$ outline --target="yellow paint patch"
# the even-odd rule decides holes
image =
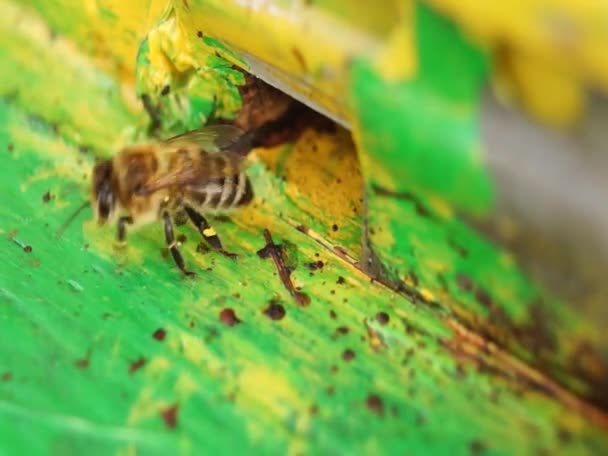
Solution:
[[[503,53],[502,58],[499,62],[499,80],[524,108],[538,119],[550,125],[557,127],[566,127],[579,120],[585,110],[585,94],[582,82],[570,69],[562,65],[556,65],[548,66],[543,62],[530,56],[523,56],[513,53]]]
[[[429,205],[433,210],[436,214],[445,219],[449,219],[449,218],[453,217],[454,211],[453,207],[447,202],[445,200],[434,195],[428,195],[427,202],[428,200]]]
[[[159,411],[170,405],[168,401],[155,398],[155,391],[153,385],[147,385],[141,391],[131,408],[127,420],[127,424],[133,425],[152,417],[158,417]],[[178,401],[182,403],[186,402],[190,396],[199,389],[192,377],[187,373],[181,372],[175,384],[175,390]],[[151,369],[158,369],[158,367],[168,365],[168,361],[162,357],[151,361],[157,365]],[[149,365],[145,371],[149,373],[150,369]]]
[[[184,357],[190,361],[195,364],[199,364],[203,362],[207,357],[207,349],[203,343],[200,338],[196,337],[184,332],[179,334],[181,345],[183,351]]]
[[[371,226],[370,228],[374,228],[374,234],[370,233],[369,237],[377,247],[389,249],[393,247],[396,243],[393,231],[389,227],[392,225],[390,224],[391,220],[390,217],[381,214],[377,214],[379,219],[373,221],[375,226]]]
[[[88,243],[94,246],[96,254],[115,263],[118,266],[134,267],[143,264],[144,256],[144,249],[137,243],[134,238],[132,242],[128,242],[123,248],[119,248],[115,242],[116,234],[116,227],[111,225],[100,226],[93,220],[87,220],[82,224],[84,235]]]
[[[409,287],[413,287],[417,285],[416,284],[414,280],[408,275],[403,277],[402,276],[402,280],[405,285]]]
[[[183,356],[194,364],[205,368],[211,375],[215,375],[221,372],[225,365],[225,363],[207,349],[203,341],[198,337],[192,335],[182,331],[179,336],[181,343],[181,348]]]
[[[84,175],[88,175],[91,171],[91,166],[81,161],[72,153],[73,149],[64,143],[56,140],[57,138],[33,134],[31,130],[23,125],[19,124],[11,124],[9,133],[14,143],[20,145],[15,150],[15,155],[19,155],[19,150],[35,150],[39,156],[51,159],[55,162],[52,169],[48,168],[38,171],[28,178],[26,182],[28,184],[41,180],[45,180],[50,177],[59,175],[73,181],[79,179]],[[87,190],[86,186],[88,182],[83,184],[83,191]]]
[[[348,132],[340,129],[336,135],[322,133],[312,130],[305,130],[290,151],[289,147],[256,150],[257,154],[276,171],[284,175],[286,182],[285,192],[298,207],[330,227],[335,223],[340,227],[353,220],[354,215],[362,213],[361,199],[363,188],[363,181],[356,153]],[[302,198],[302,194],[306,194],[306,198]]]
[[[421,288],[420,290],[420,294],[425,300],[429,301],[433,301],[435,300],[435,296],[434,293],[429,290],[425,288]]]
[[[170,361],[166,357],[160,356],[156,356],[147,362],[146,367],[146,371],[149,375],[153,376],[158,375],[167,370],[170,366]]]
[[[511,268],[515,266],[515,260],[512,254],[511,254],[507,252],[502,252],[500,255],[499,260],[500,262],[504,267]]]
[[[116,453],[117,456],[136,456],[137,454],[137,449],[135,445],[136,444],[128,444],[127,446],[123,448],[119,448]]]
[[[76,41],[86,43],[92,53],[97,57],[103,68],[112,71],[122,79],[131,83],[134,81],[135,67],[135,56],[141,40],[167,6],[167,0],[133,0],[126,2],[119,0],[114,0],[75,2],[61,0],[58,5],[56,1],[53,6],[58,10],[71,11],[75,8],[83,8],[83,13],[72,12],[73,17],[86,17],[85,25],[72,29]]]
[[[158,416],[159,411],[169,404],[165,401],[154,399],[154,388],[150,386],[145,386],[141,391],[134,403],[131,407],[127,419],[127,425],[134,425],[145,419],[154,416]]]
[[[289,384],[287,380],[276,371],[272,371],[267,368],[254,365],[249,365],[243,369],[238,379],[238,383],[242,390],[250,392],[267,408],[279,416],[286,416],[287,411],[295,405],[302,404],[301,396]]]
[[[175,390],[178,396],[184,400],[188,398],[191,394],[197,392],[200,388],[193,378],[187,373],[181,373],[179,376],[175,386]]]
[[[151,72],[148,76],[149,80],[145,82],[151,86],[163,87],[169,83],[171,74],[176,71],[176,70],[172,63],[166,55],[162,47],[163,43],[166,39],[165,37],[164,28],[170,25],[165,23],[149,32],[148,37],[148,45],[149,49],[147,57],[150,62],[150,64],[156,71]]]
[[[375,66],[380,75],[382,75],[387,82],[397,82],[401,80],[413,78],[417,65],[414,39],[413,16],[413,4],[409,1],[400,3],[402,10],[402,20],[393,29],[385,46],[376,59]]]
[[[237,401],[241,402],[249,408],[254,408],[264,415],[274,415],[283,419],[297,414],[295,426],[296,433],[305,433],[309,427],[310,419],[307,410],[308,404],[305,398],[289,384],[288,380],[277,371],[256,365],[248,364],[243,369],[237,380],[237,384],[240,392],[237,396]],[[263,428],[258,430],[263,432]]]
[[[191,40],[186,36],[186,32],[174,16],[172,16],[158,25],[149,33],[149,38],[150,52],[148,56],[152,65],[158,68],[163,68],[169,72],[183,72],[195,67],[196,65],[195,57],[193,56]]]
[[[439,259],[434,258],[431,256],[423,259],[424,268],[430,272],[437,273],[444,273],[450,268],[445,263],[445,262]],[[428,247],[430,254],[430,248],[432,247]]]
[[[582,2],[574,0],[537,0],[514,2],[481,2],[477,0],[430,0],[431,4],[461,25],[488,48],[497,50],[497,60],[501,79],[513,90],[525,108],[542,121],[555,125],[568,125],[575,121],[584,109],[583,85],[593,85],[608,92],[608,27],[599,25],[608,22],[608,10],[604,2]]]
[[[377,332],[374,330],[368,330],[369,343],[372,349],[375,350],[379,350],[385,346],[384,342]]]

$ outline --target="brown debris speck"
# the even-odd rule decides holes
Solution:
[[[339,228],[337,224],[333,224],[332,227],[332,231],[337,232]]]
[[[347,349],[343,351],[342,358],[343,360],[348,362],[354,359],[356,355],[355,356],[355,352],[351,349]]]
[[[340,335],[344,335],[349,333],[349,327],[345,326],[340,326],[336,328],[334,332],[334,337]]]
[[[465,378],[466,376],[466,371],[464,367],[461,363],[458,363],[456,366],[456,374],[457,378]]]
[[[88,358],[83,358],[75,361],[74,364],[76,367],[84,369],[84,368],[88,368],[90,363]]]
[[[485,451],[485,446],[483,442],[478,440],[474,440],[472,441],[471,441],[469,446],[470,452],[473,456],[477,456],[481,454]]]
[[[346,282],[344,278],[345,277],[339,276],[336,282],[336,284],[341,285],[345,283]]]
[[[337,317],[337,315],[335,311],[334,310],[330,310],[329,313],[330,318],[332,319],[336,319]]]
[[[153,334],[153,338],[158,341],[162,341],[165,339],[166,335],[166,330],[162,328],[159,328],[155,330]]]
[[[366,400],[366,405],[369,410],[379,416],[382,416],[384,412],[384,405],[381,397],[376,394],[369,394]]]
[[[139,358],[131,362],[129,368],[129,374],[133,374],[144,366],[146,362],[146,360],[144,357],[140,356]]]
[[[82,368],[80,369],[88,368],[90,364],[91,350],[89,349],[84,357],[75,361],[74,364],[77,368]]]
[[[469,255],[469,253],[466,248],[465,248],[461,245],[453,240],[448,240],[448,244],[451,248],[455,250],[457,254],[463,258],[467,258]]]
[[[31,246],[27,245],[26,244],[23,248],[23,251],[26,253],[31,253],[32,251],[33,250]]]
[[[278,302],[273,300],[269,304],[269,306],[262,312],[267,316],[273,320],[279,320],[283,319],[286,313],[285,309],[284,309],[283,305]]]
[[[241,323],[241,321],[236,315],[233,309],[231,308],[225,308],[220,312],[219,317],[220,321],[226,325],[230,327],[234,326],[240,323]]]
[[[171,429],[175,428],[177,424],[177,420],[179,408],[179,404],[174,404],[160,411],[160,414],[166,426]]]
[[[390,320],[390,319],[389,315],[385,312],[378,312],[376,316],[377,321],[382,325],[386,325]]]
[[[12,373],[8,371],[5,371],[0,378],[2,381],[7,382],[11,380],[12,378]]]
[[[45,203],[48,203],[52,198],[52,193],[51,195],[50,191],[46,191],[43,195],[42,197],[42,201]]]
[[[416,423],[418,426],[422,426],[426,424],[426,419],[424,415],[420,413],[418,413],[416,417]]]
[[[7,150],[10,152],[12,152],[14,149],[14,145],[11,143],[10,142],[7,146]]]
[[[318,270],[323,268],[324,264],[323,262],[319,260],[320,261],[306,263],[305,266],[312,271]]]

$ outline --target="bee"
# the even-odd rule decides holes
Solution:
[[[163,224],[166,245],[177,267],[187,276],[196,275],[187,269],[174,234],[174,224],[189,220],[213,249],[235,260],[236,255],[225,250],[215,230],[211,227],[203,214],[212,213],[226,214],[251,202],[254,195],[250,180],[246,173],[243,134],[241,129],[228,125],[215,125],[188,132],[165,140],[125,147],[112,158],[95,164],[92,175],[90,202],[99,225],[115,225],[117,241],[124,245],[127,231],[155,222]]]

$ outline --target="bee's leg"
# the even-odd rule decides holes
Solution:
[[[118,219],[117,224],[116,239],[113,245],[115,250],[120,256],[126,248],[126,237],[127,225],[133,222],[132,218],[128,216],[123,216]]]
[[[178,248],[177,242],[174,237],[173,224],[170,216],[166,211],[163,215],[164,229],[167,246],[177,266],[185,275],[190,277],[195,276],[195,273],[189,271],[185,268],[185,264],[182,256]]]
[[[133,223],[133,219],[129,216],[124,216],[118,219],[117,228],[117,239],[118,243],[123,244],[124,244],[126,237],[126,225],[129,224]]]
[[[212,248],[226,256],[235,260],[239,255],[226,251],[223,247],[221,242],[217,234],[204,217],[204,216],[189,206],[184,206],[184,209],[190,219],[197,228],[203,237],[209,244]]]

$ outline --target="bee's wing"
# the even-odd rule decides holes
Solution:
[[[176,168],[164,174],[159,175],[145,184],[145,185],[136,192],[141,195],[147,195],[163,188],[172,186],[187,187],[204,185],[213,179],[231,176],[240,172],[246,167],[246,160],[240,155],[236,153],[228,151],[221,151],[208,155],[204,162],[204,165],[194,166],[184,166]],[[183,143],[187,146],[193,143]]]
[[[199,129],[186,132],[168,139],[164,140],[159,143],[161,150],[172,150],[178,146],[196,145],[207,152],[212,153],[219,152],[235,144],[243,135],[243,131],[237,127],[230,125],[214,125],[203,127]]]

